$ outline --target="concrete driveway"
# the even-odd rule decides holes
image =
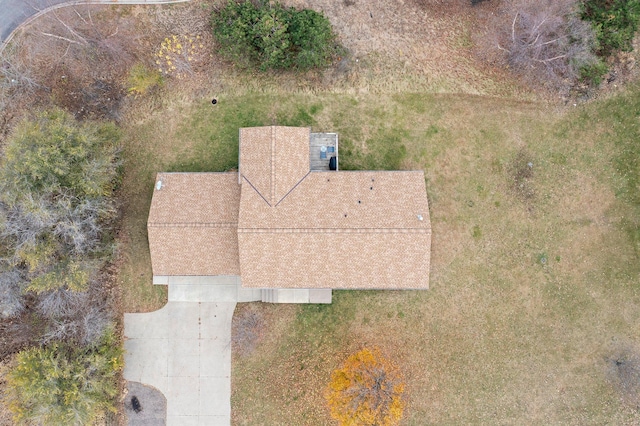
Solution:
[[[153,386],[163,393],[167,400],[167,425],[189,426],[193,425],[226,426],[230,424],[231,321],[236,302],[189,302],[169,301],[167,305],[155,312],[147,313],[125,314],[125,379]]]

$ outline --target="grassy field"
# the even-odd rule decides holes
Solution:
[[[134,112],[126,129],[125,229],[131,240],[121,276],[126,292],[126,310],[151,310],[164,303],[162,289],[151,290],[145,227],[154,175],[158,171],[223,171],[237,167],[238,127],[271,124],[311,126],[314,131],[338,131],[341,142],[341,166],[351,169],[424,169],[426,174],[433,230],[431,290],[423,292],[335,292],[332,306],[239,306],[238,311],[257,309],[264,323],[263,334],[255,350],[248,354],[234,353],[232,409],[235,424],[331,425],[323,394],[331,372],[351,353],[363,347],[377,346],[401,367],[406,377],[408,402],[404,424],[636,424],[640,419],[640,310],[639,298],[640,208],[639,180],[640,88],[632,87],[624,94],[564,110],[545,104],[466,95],[309,93],[272,90],[220,93],[218,105],[184,95],[157,98],[156,107]]]

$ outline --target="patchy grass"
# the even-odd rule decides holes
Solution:
[[[164,288],[152,288],[145,225],[156,171],[222,171],[237,168],[238,127],[275,124],[309,126],[315,131],[334,131],[339,134],[341,166],[346,169],[425,169],[433,231],[431,290],[426,292],[336,292],[330,306],[284,306],[257,304],[251,311],[263,322],[255,340],[250,328],[251,352],[234,355],[232,385],[233,424],[332,424],[323,394],[332,371],[341,365],[347,355],[365,347],[379,347],[384,355],[400,366],[407,380],[405,424],[530,423],[586,424],[601,423],[631,424],[640,421],[634,405],[636,389],[628,384],[636,371],[634,354],[627,350],[640,342],[640,312],[637,285],[640,205],[638,191],[639,88],[632,88],[629,93],[562,112],[546,104],[469,95],[356,93],[279,88],[268,84],[263,84],[259,81],[217,92],[218,105],[170,84],[162,93],[136,101],[125,120],[124,231],[130,241],[121,272],[127,311],[156,309],[164,303]],[[614,361],[625,361],[622,369]]]
[[[638,342],[640,313],[636,279],[640,270],[633,231],[638,218],[634,144],[640,135],[632,94],[583,106],[563,115],[543,105],[469,96],[402,96],[380,97],[321,95],[312,98],[324,107],[304,122],[320,130],[337,129],[341,142],[341,163],[350,168],[425,168],[434,234],[431,284],[429,292],[336,292],[331,306],[299,306],[286,331],[265,337],[275,343],[266,348],[258,346],[252,357],[234,358],[233,414],[235,424],[254,424],[268,418],[271,424],[279,424],[278,410],[285,406],[289,414],[286,424],[332,424],[322,396],[325,385],[347,354],[366,346],[378,346],[405,370],[409,400],[405,424],[437,424],[549,422],[565,424],[608,423],[629,424],[640,420],[634,404],[637,389],[628,379],[636,373],[636,355],[617,351],[612,339]],[[289,96],[291,103],[304,102],[304,97]],[[400,161],[392,153],[404,150]]]
[[[639,342],[640,318],[637,279],[640,269],[634,233],[640,211],[634,186],[634,141],[640,138],[633,92],[561,113],[543,104],[464,95],[389,95],[322,93],[245,92],[220,94],[218,103],[165,101],[163,108],[128,119],[127,171],[123,191],[131,201],[124,217],[136,236],[135,256],[121,271],[147,271],[148,251],[144,229],[155,171],[165,170],[229,170],[237,166],[238,127],[268,124],[310,125],[314,131],[339,132],[341,163],[348,167],[425,169],[433,230],[431,290],[424,292],[335,292],[332,306],[278,306],[259,304],[253,309],[265,321],[251,353],[233,357],[233,415],[235,424],[281,423],[283,407],[288,413],[287,424],[331,424],[323,393],[331,373],[351,352],[374,345],[400,366],[407,378],[406,424],[437,424],[546,422],[568,424],[638,422],[638,412],[626,401],[636,401],[625,377],[635,372],[635,365],[617,375],[611,361],[619,353],[612,339]],[[132,287],[130,307],[144,309],[162,300],[161,294],[149,296],[150,271],[139,288]],[[519,184],[527,184],[523,195]]]

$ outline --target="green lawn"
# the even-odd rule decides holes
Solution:
[[[162,99],[163,107],[136,113],[126,121],[125,231],[131,242],[121,274],[129,310],[155,309],[163,304],[162,290],[151,291],[145,226],[155,171],[222,171],[237,168],[238,127],[270,124],[311,126],[314,131],[334,131],[339,134],[342,169],[425,169],[433,230],[431,290],[423,292],[335,292],[332,306],[259,306],[266,321],[263,339],[251,355],[234,354],[232,410],[235,424],[304,425],[332,424],[322,395],[331,373],[352,352],[366,346],[377,346],[405,372],[408,401],[404,424],[633,424],[640,421],[640,311],[639,297],[640,249],[640,88],[633,87],[625,94],[562,111],[552,105],[467,95],[310,93],[267,89],[257,92],[222,92],[215,107],[208,102]]]

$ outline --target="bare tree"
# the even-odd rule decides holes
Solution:
[[[68,196],[60,199],[58,209],[61,213],[58,221],[53,229],[53,234],[64,242],[69,247],[69,251],[76,255],[83,255],[94,251],[100,247],[100,236],[103,231],[101,221],[113,217],[115,210],[112,203],[103,198],[87,198],[81,200],[75,197]]]
[[[133,18],[107,15],[105,6],[85,5],[83,6],[68,6],[52,10],[38,19],[38,26],[34,25],[29,33],[24,33],[13,42],[22,42],[23,48],[16,54],[31,66],[33,80],[42,87],[38,93],[43,100],[52,97],[57,105],[73,113],[77,119],[98,118],[118,119],[121,102],[126,93],[122,85],[131,66],[138,61],[138,57],[147,58],[146,53],[147,45],[139,41],[148,34],[140,34]]]
[[[19,56],[12,54],[16,46],[12,46],[13,48],[4,50],[0,54],[0,89],[3,89],[7,93],[16,92],[18,88],[31,93],[40,86],[33,77],[31,68],[21,60]]]
[[[59,194],[54,199],[49,195],[35,196],[26,193],[24,198],[12,206],[0,202],[0,214],[5,217],[0,233],[14,248],[14,265],[26,264],[30,272],[38,274],[53,269],[61,256],[71,256],[71,258],[79,258],[103,249],[100,239],[104,226],[102,222],[112,217],[115,212],[112,202],[105,198],[93,198],[83,199],[67,194]]]
[[[23,283],[24,279],[19,270],[15,269],[0,272],[0,317],[5,318],[13,317],[22,312],[25,306],[24,299],[22,295],[21,284]]]
[[[36,308],[37,312],[43,317],[48,318],[62,318],[72,316],[78,312],[80,307],[84,306],[89,304],[90,300],[88,292],[77,292],[64,289],[59,289],[44,293],[39,296]]]
[[[47,321],[45,331],[40,342],[44,344],[55,341],[72,341],[82,345],[90,345],[94,343],[103,335],[105,331],[112,323],[113,319],[111,314],[106,309],[107,305],[101,296],[92,291],[84,292],[76,292],[63,289],[58,289],[39,296],[36,308],[37,312]]]
[[[0,145],[9,132],[12,123],[23,107],[33,102],[33,98],[38,90],[45,89],[34,75],[32,67],[19,53],[22,46],[19,40],[15,40],[12,43],[0,52]]]
[[[264,326],[264,319],[261,312],[249,306],[237,310],[234,316],[232,326],[232,340],[233,350],[238,353],[245,356],[251,354],[260,340]]]
[[[577,4],[575,0],[547,1],[518,0],[512,4],[511,11],[512,18],[508,30],[504,31],[503,42],[498,44],[498,48],[506,53],[510,66],[539,81],[545,81],[556,85],[575,81],[583,67],[593,64],[597,61],[594,51],[595,35],[589,23],[580,20],[577,14]]]

